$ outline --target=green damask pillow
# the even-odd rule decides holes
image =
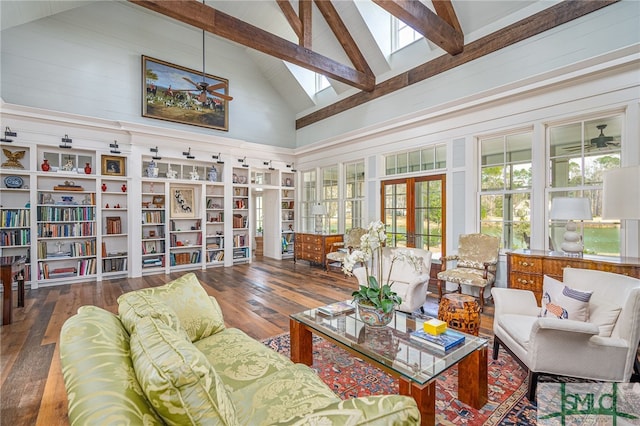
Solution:
[[[191,339],[181,325],[178,317],[175,311],[162,301],[150,294],[139,291],[135,291],[122,296],[118,299],[119,303],[118,309],[120,320],[129,333],[133,333],[137,322],[144,317],[151,317],[159,320],[163,322],[175,331],[181,334],[191,342]]]
[[[191,341],[196,341],[216,333],[224,328],[224,319],[220,308],[216,300],[208,295],[198,280],[195,274],[189,273],[162,286],[139,290],[121,295],[118,299],[119,306],[127,304],[130,297],[135,297],[136,302],[129,302],[130,306],[140,301],[139,294],[146,297],[152,297],[168,306],[176,315],[182,328],[186,331]],[[155,308],[151,303],[148,311],[141,308],[136,310],[136,315],[140,317],[149,315]],[[136,318],[129,318],[125,325],[131,333]],[[161,317],[170,318],[166,313],[161,313]]]
[[[184,339],[181,335],[161,321],[150,317],[144,317],[139,320],[130,339],[131,353],[136,376],[147,398],[153,407],[168,425],[204,424],[211,425],[238,425],[235,408],[222,382],[205,357],[193,344]]]

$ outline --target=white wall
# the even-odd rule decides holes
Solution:
[[[295,139],[293,112],[266,80],[242,48],[216,37],[206,37],[206,73],[229,79],[229,92],[235,99],[229,103],[229,132],[224,132],[141,117],[142,93],[141,54],[202,71],[202,33],[183,24],[165,19],[126,2],[97,2],[2,31],[1,36],[1,95],[4,102],[93,117],[177,129],[204,135],[214,135],[281,147],[294,147]]]

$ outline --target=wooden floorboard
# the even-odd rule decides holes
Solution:
[[[0,328],[0,399],[1,405],[0,424],[13,426],[34,425],[68,425],[66,395],[60,367],[58,345],[61,326],[81,306],[91,304],[117,314],[117,299],[121,294],[138,289],[159,286],[184,274],[177,273],[168,275],[154,275],[128,279],[117,279],[99,282],[78,283],[26,291],[25,308],[14,308],[12,324]],[[227,268],[212,268],[205,271],[194,271],[209,294],[217,298],[224,314],[227,327],[238,327],[257,340],[289,332],[289,315],[296,312],[340,300],[348,299],[358,285],[354,277],[345,278],[339,271],[326,272],[305,262],[279,261],[262,258],[251,263]],[[490,305],[485,307],[480,329],[484,333],[491,333],[494,309]]]

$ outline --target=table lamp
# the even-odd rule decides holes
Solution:
[[[311,206],[311,213],[315,218],[315,231],[317,234],[321,234],[323,230],[323,217],[327,212],[325,206],[319,203]]]
[[[584,247],[581,235],[577,232],[577,226],[574,220],[591,220],[592,216],[589,198],[556,197],[552,199],[550,215],[550,220],[567,220],[566,230],[563,236],[563,242],[561,246],[562,251],[568,256],[580,257],[583,253]]]

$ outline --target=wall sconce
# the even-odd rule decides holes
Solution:
[[[287,164],[286,167],[291,169],[291,172],[297,172],[296,168],[295,170],[294,167],[294,163],[292,162],[291,164]]]
[[[238,162],[242,163],[242,167],[248,168],[249,166],[246,162],[246,156],[242,159],[238,159]]]
[[[65,135],[62,139],[61,137],[62,144],[59,145],[59,148],[70,149],[71,149],[71,146],[67,144],[73,143],[72,142],[72,139],[69,138],[67,134],[65,134]]]
[[[592,220],[592,214],[589,198],[583,198],[557,197],[552,199],[550,214],[550,220],[566,220],[566,230],[563,236],[563,242],[560,247],[567,256],[581,257],[584,249],[583,239],[582,235],[577,232],[577,226],[574,220]]]
[[[118,145],[117,140],[114,140],[114,142],[109,144],[110,149],[111,147],[110,153],[115,154],[120,154],[121,152]]]
[[[188,151],[181,153],[188,159],[193,159],[196,157],[191,154],[191,148],[189,147]]]
[[[215,159],[218,164],[224,164],[224,162],[221,157],[221,153],[216,154],[218,155],[212,155],[212,158]]]
[[[159,156],[158,152],[158,148],[157,146],[154,148],[150,148],[150,152],[152,152],[156,154],[153,156],[152,157],[153,160],[160,160],[163,158]]]
[[[274,171],[272,170],[276,170],[272,167],[272,160],[268,161],[263,162],[263,164],[269,166],[268,169],[269,170]]]
[[[12,132],[10,128],[8,126],[5,128],[4,137],[5,138],[0,139],[1,142],[9,143],[13,142],[13,140],[8,138],[13,137],[17,137],[17,133],[16,132]]]

